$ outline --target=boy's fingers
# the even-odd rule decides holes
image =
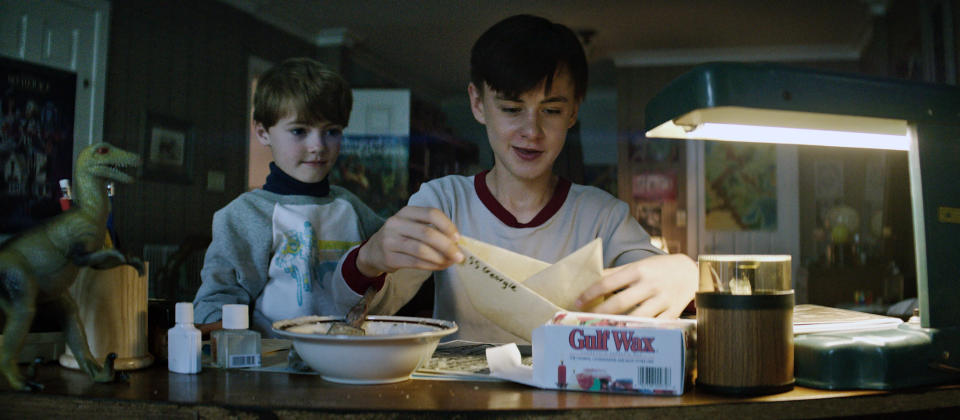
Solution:
[[[408,212],[404,215],[408,218],[424,224],[431,225],[440,232],[447,236],[454,241],[459,234],[457,229],[453,222],[441,211],[435,208],[408,206],[403,209]]]
[[[603,277],[607,277],[612,275],[622,270],[627,267],[629,266],[627,265],[622,265],[620,266],[619,266],[603,269],[602,275]]]
[[[621,266],[604,270],[602,279],[598,281],[585,290],[580,296],[577,301],[577,306],[581,306],[585,303],[590,302],[599,297],[607,295],[630,284],[633,279],[629,274],[629,270],[624,270],[625,266]],[[605,303],[597,306],[600,308],[609,306]]]
[[[438,230],[455,242],[459,239],[459,232],[455,225],[444,213],[437,209],[432,208],[428,210],[428,215],[429,223],[435,227]]]
[[[444,265],[433,263],[424,259],[406,254],[402,253],[396,253],[391,256],[391,263],[396,265],[396,267],[405,268],[410,268],[423,270],[436,271],[446,268]]]
[[[641,317],[648,317],[667,318],[667,306],[659,299],[652,299],[652,297],[636,307],[629,315]]]
[[[433,248],[443,253],[449,262],[462,262],[464,257],[457,243],[459,239],[459,233],[454,223],[441,211],[435,208],[420,208],[423,213],[424,219],[423,221],[431,227],[428,237],[429,243]],[[439,232],[439,236],[434,234]]]
[[[452,263],[460,262],[464,258],[457,245],[455,238],[439,229],[438,224],[456,233],[456,229],[451,221],[441,212],[435,209],[415,207],[405,207],[403,217],[397,219],[394,228],[398,234],[406,239],[401,246],[404,253],[416,257],[422,257],[434,263],[441,264],[444,269]]]
[[[398,232],[404,239],[401,247],[405,253],[416,256],[422,253],[424,256],[436,253],[440,260],[448,260],[451,262],[459,262],[462,256],[455,242],[432,226],[418,223],[404,223],[398,227]]]
[[[429,263],[438,265],[442,264],[447,260],[446,256],[433,247],[429,242],[424,242],[418,239],[408,238],[402,246],[402,252],[412,257]],[[435,233],[432,235],[439,235]]]
[[[656,317],[663,319],[674,319],[679,318],[683,311],[686,307],[686,305],[681,306],[672,306],[668,307],[661,313]]]
[[[654,295],[653,291],[648,288],[642,287],[629,287],[619,292],[614,294],[597,306],[594,310],[598,312],[616,314],[622,314],[631,310],[636,311],[634,308],[641,308],[648,304],[653,300]]]

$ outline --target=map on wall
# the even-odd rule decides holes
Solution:
[[[706,230],[732,231],[755,230],[777,230],[776,147],[771,144],[750,144],[706,141],[704,145],[705,150],[704,157],[706,181],[705,186],[705,209],[706,213],[705,226]]]

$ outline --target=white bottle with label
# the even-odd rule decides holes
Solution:
[[[186,302],[180,302],[175,305],[175,319],[176,325],[168,330],[168,369],[172,372],[193,374],[201,371],[201,332],[194,326],[193,307],[192,303]]]
[[[222,306],[222,323],[223,329],[215,330],[211,335],[211,348],[214,360],[214,365],[221,368],[236,368],[257,367],[261,366],[261,341],[260,332],[248,330],[248,306],[241,304],[227,304]]]

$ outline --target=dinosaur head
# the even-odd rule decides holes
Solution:
[[[140,159],[138,155],[124,150],[107,143],[101,142],[86,147],[79,153],[76,165],[78,173],[87,173],[102,178],[124,183],[133,182],[134,176],[128,174],[123,171],[140,166]]]

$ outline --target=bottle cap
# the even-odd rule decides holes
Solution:
[[[193,323],[194,321],[193,305],[189,302],[178,302],[175,306],[175,320],[177,324],[184,323]]]
[[[244,304],[226,304],[222,306],[222,326],[226,329],[247,329],[249,325],[248,322],[248,307]]]

